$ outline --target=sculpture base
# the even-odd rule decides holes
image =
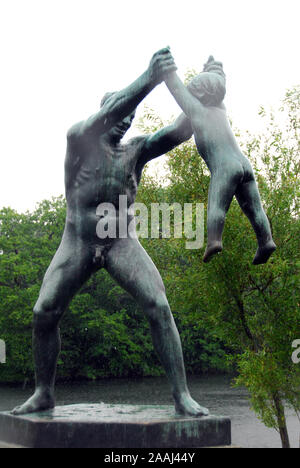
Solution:
[[[174,415],[174,406],[134,405],[111,405],[100,403],[102,404],[81,404],[57,407],[52,410],[20,416],[14,416],[7,412],[0,413],[0,440],[9,443],[34,448],[193,448],[227,446],[231,444],[231,423],[228,418],[211,416],[195,418]]]

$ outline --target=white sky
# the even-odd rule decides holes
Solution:
[[[235,126],[254,131],[258,128],[257,112],[260,105],[277,105],[287,88],[299,83],[299,28],[300,0],[181,0],[111,0],[107,2],[96,0],[2,0],[0,5],[1,76],[0,95],[1,110],[0,115],[1,134],[0,143],[1,164],[0,187],[0,208],[8,205],[19,210],[33,209],[36,202],[64,192],[63,166],[67,131],[72,124],[87,117],[97,111],[101,97],[105,92],[126,87],[146,69],[154,52],[167,45],[171,47],[181,78],[189,67],[199,71],[210,54],[223,62],[227,80],[226,106]],[[152,107],[165,119],[180,112],[163,83],[145,99],[144,103]],[[141,103],[139,114],[144,110]]]

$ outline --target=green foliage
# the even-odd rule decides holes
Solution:
[[[299,179],[299,120],[300,86],[287,92],[280,111],[275,118],[273,113],[268,114],[262,108],[260,114],[267,122],[266,131],[261,137],[252,137],[248,135],[245,146],[255,168],[260,190],[272,227],[275,241],[278,249],[269,263],[264,267],[257,269],[253,267],[241,269],[247,281],[237,281],[240,314],[242,306],[244,313],[244,330],[248,329],[247,335],[248,341],[246,348],[238,357],[239,374],[238,383],[246,385],[250,391],[253,407],[266,425],[276,428],[282,436],[285,425],[284,402],[299,413],[300,409],[300,368],[291,361],[291,342],[299,337],[300,310],[299,306],[300,288],[299,276],[300,258],[299,240],[300,236],[299,207],[300,184]]]
[[[0,368],[0,380],[7,381],[22,379],[33,374],[30,341],[31,333],[32,307],[37,297],[40,285],[48,263],[51,252],[55,251],[59,244],[65,215],[65,205],[62,197],[54,200],[42,202],[34,213],[19,214],[10,208],[3,208],[0,212],[0,293],[1,300],[0,307],[0,321],[1,339],[5,340],[7,347],[7,363]]]
[[[267,264],[259,267],[250,264],[256,249],[256,240],[248,220],[243,216],[237,202],[233,203],[227,217],[224,239],[224,253],[207,266],[200,265],[200,251],[185,255],[191,267],[185,273],[190,280],[189,293],[191,300],[203,304],[204,317],[199,317],[234,353],[229,360],[236,365],[239,375],[237,384],[246,386],[250,392],[253,408],[266,425],[276,428],[280,432],[284,447],[288,445],[283,405],[291,406],[298,414],[300,410],[300,368],[291,361],[292,341],[299,338],[300,309],[299,304],[300,293],[299,268],[300,264],[299,179],[299,121],[300,87],[287,91],[281,110],[275,115],[262,109],[260,113],[266,124],[266,131],[260,136],[240,135],[240,144],[254,166],[263,203],[271,223],[274,237],[278,249]],[[204,171],[191,170],[186,174],[187,166],[176,160],[176,156],[170,160],[169,166],[175,175],[172,181],[175,193],[177,179],[180,193],[181,186],[188,182],[187,190],[194,190],[197,186],[199,171],[206,191],[207,179]],[[199,313],[193,312],[195,322]],[[195,265],[195,257],[199,263]]]
[[[94,378],[106,376],[149,375],[160,375],[161,369],[153,349],[147,322],[133,300],[116,285],[105,272],[98,272],[82,289],[72,302],[61,323],[62,347],[58,368],[58,377],[66,379],[77,378]],[[6,207],[0,211],[0,298],[0,338],[6,341],[7,353],[7,363],[0,366],[0,381],[5,382],[33,379],[33,369],[31,339],[32,329],[32,309],[37,299],[44,274],[60,242],[64,226],[66,211],[65,200],[62,197],[42,202],[33,213],[20,214]]]

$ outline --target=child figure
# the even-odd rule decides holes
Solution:
[[[226,92],[225,83],[225,76],[221,62],[216,62],[211,55],[202,72],[197,76],[185,87],[175,71],[167,75],[165,81],[168,88],[177,102],[191,122],[198,151],[204,160],[210,171],[211,177],[208,200],[208,217],[207,221],[208,241],[203,261],[207,264],[216,253],[222,252],[222,235],[224,227],[226,214],[235,195],[243,211],[250,221],[257,237],[258,247],[253,263],[254,265],[266,263],[276,248],[272,235],[268,219],[263,209],[258,189],[250,162],[241,152],[230,126],[223,101]]]

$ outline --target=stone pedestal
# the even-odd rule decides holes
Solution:
[[[135,405],[111,405],[100,403],[102,404],[82,404],[57,407],[53,410],[21,416],[14,416],[6,412],[0,414],[0,440],[7,443],[36,448],[193,448],[227,446],[231,444],[231,424],[229,418],[211,416],[196,418],[174,416],[174,407],[170,406]]]

